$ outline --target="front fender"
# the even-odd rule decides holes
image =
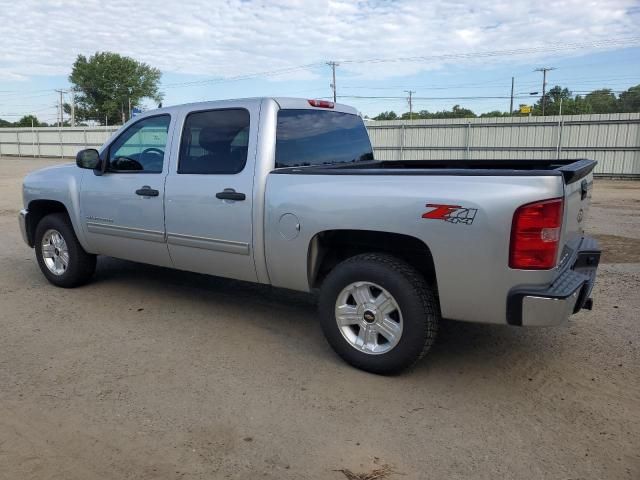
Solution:
[[[73,164],[65,164],[38,170],[25,177],[23,184],[23,201],[26,210],[33,212],[38,201],[47,201],[56,202],[63,205],[69,217],[77,237],[83,248],[88,251],[86,239],[81,224],[79,200],[81,184],[83,176],[87,171],[80,169]]]

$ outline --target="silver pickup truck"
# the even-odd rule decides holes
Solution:
[[[389,374],[414,364],[433,344],[440,319],[528,326],[558,324],[583,308],[591,309],[591,292],[600,255],[596,241],[584,235],[583,227],[592,192],[594,160],[468,161],[375,161],[364,122],[353,108],[325,101],[284,98],[258,98],[181,105],[147,112],[124,125],[100,150],[88,149],[78,153],[75,165],[56,166],[31,173],[24,181],[24,207],[19,216],[24,239],[35,251],[39,267],[50,282],[61,287],[75,287],[88,281],[94,273],[97,254],[301,291],[319,290],[320,323],[331,347],[350,364],[368,371]]]

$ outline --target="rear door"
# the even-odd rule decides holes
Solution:
[[[188,112],[184,118],[176,168],[166,179],[166,224],[168,248],[175,267],[185,270],[256,282],[256,273],[253,256],[252,239],[252,210],[259,102],[246,104],[231,104],[224,108]]]
[[[164,211],[163,204],[165,179],[169,168],[169,153],[171,149],[171,117],[168,113],[140,119],[124,130],[108,147],[102,154],[108,163],[104,174],[98,177],[91,171],[85,170],[80,191],[80,204],[82,224],[90,250],[100,254],[147,263],[165,266],[172,266],[165,241]]]

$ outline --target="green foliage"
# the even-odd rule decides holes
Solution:
[[[559,86],[555,86],[548,91],[545,96],[545,115],[558,115],[562,104],[562,115],[589,114],[602,114],[624,112],[640,112],[640,84],[621,93],[618,98],[610,89],[599,89],[591,92],[585,96],[573,95],[569,89]],[[472,110],[456,105],[452,109],[435,112],[424,110],[412,113],[413,119],[463,118],[472,118],[479,117]],[[373,118],[377,120],[410,119],[409,112],[404,113],[399,117],[395,112],[384,112]],[[515,110],[512,114],[496,110],[478,115],[482,117],[497,117],[520,116]],[[532,115],[542,115],[542,99],[539,99],[532,108]]]
[[[613,113],[618,112],[618,101],[615,94],[611,89],[598,89],[600,90],[595,90],[585,96],[585,101],[592,106],[591,107],[593,113]]]
[[[38,119],[33,115],[25,115],[19,120],[13,124],[13,126],[18,127],[33,127],[31,126],[37,127],[42,126]]]
[[[618,101],[618,105],[619,111],[627,113],[630,112],[640,112],[640,84],[630,88],[626,91],[620,94]]]
[[[597,113],[601,112],[593,112],[592,105],[586,102],[585,98],[580,96],[573,97],[571,92],[567,88],[563,88],[559,86],[555,86],[547,92],[545,96],[546,100],[545,111],[545,115],[560,115],[560,107],[562,104],[562,115]],[[533,115],[542,115],[542,97],[534,106],[532,112]]]
[[[107,116],[109,124],[121,123],[123,111],[128,116],[129,99],[132,106],[137,105],[144,98],[150,98],[157,102],[161,101],[163,96],[159,89],[161,71],[137,60],[110,52],[98,52],[87,59],[84,55],[79,55],[74,63],[69,80],[76,95],[76,117],[79,121],[93,119],[103,121]]]
[[[25,115],[16,122],[11,122],[0,118],[0,128],[5,127],[45,127],[50,126],[45,122],[40,122],[35,115]]]
[[[394,120],[398,119],[398,118],[397,114],[393,111],[386,111],[381,113],[375,117],[373,117],[373,120]]]
[[[507,117],[511,116],[509,112],[503,112],[498,110],[494,110],[494,111],[487,112],[482,114],[478,116],[482,118],[489,117]]]

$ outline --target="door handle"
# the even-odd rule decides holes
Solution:
[[[244,193],[240,193],[231,188],[225,188],[223,192],[216,193],[216,198],[225,200],[229,200],[242,201],[246,199],[246,195]]]
[[[143,187],[135,191],[136,194],[141,196],[150,197],[155,197],[159,196],[159,191],[151,188],[152,187],[147,186],[143,186]]]

